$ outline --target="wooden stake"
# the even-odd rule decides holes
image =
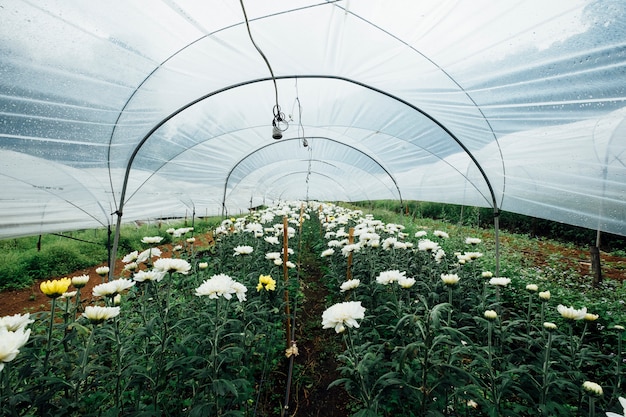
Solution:
[[[290,313],[289,292],[288,288],[289,282],[289,276],[287,263],[288,261],[288,220],[287,216],[283,216],[283,270],[285,287],[284,296],[285,305],[286,323],[286,336],[287,348],[291,347],[291,326]]]
[[[352,279],[352,275],[351,271],[352,265],[353,253],[352,251],[348,254],[347,267],[347,271],[346,280],[348,280]],[[348,244],[353,244],[354,238],[354,228],[352,227],[350,228],[349,229],[348,240]]]

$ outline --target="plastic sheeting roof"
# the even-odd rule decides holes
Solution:
[[[173,216],[236,213],[260,204],[293,199],[341,200],[394,199],[432,201],[490,207],[626,235],[626,4],[619,0],[571,0],[375,1],[245,0],[251,35],[270,65],[276,80],[278,103],[290,123],[281,140],[273,140],[271,124],[276,97],[270,69],[248,35],[241,4],[235,0],[125,0],[107,1],[59,0],[38,1],[0,0],[0,180],[0,238],[113,224],[120,210],[125,221]]]

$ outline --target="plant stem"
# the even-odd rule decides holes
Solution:
[[[540,405],[545,405],[547,400],[547,396],[549,388],[548,383],[548,371],[550,362],[550,358],[552,339],[552,333],[548,331],[548,337],[545,354],[542,372],[543,373],[542,378],[542,387],[541,392]]]
[[[44,362],[44,374],[47,373],[48,367],[48,363],[51,350],[52,340],[52,333],[54,321],[56,305],[56,298],[52,298],[51,308],[50,321],[48,331],[48,338],[46,352]]]
[[[617,359],[616,370],[616,376],[617,380],[616,385],[617,391],[618,393],[621,387],[621,366],[622,358],[621,360],[622,350],[622,332],[618,332],[618,346],[616,358]]]
[[[89,351],[95,331],[95,325],[93,325],[91,331],[87,340],[85,344],[85,348],[83,354],[81,362],[80,373],[80,378],[77,383],[75,389],[75,402],[78,403],[79,399],[81,384],[86,384],[87,376],[85,370],[87,363],[89,355]]]

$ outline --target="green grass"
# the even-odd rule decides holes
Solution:
[[[108,256],[108,246],[112,243],[113,235],[109,238],[107,229],[96,229],[69,232],[62,235],[54,234],[8,239],[0,241],[0,291],[11,289],[20,289],[29,287],[37,280],[62,276],[81,269],[87,268],[107,262]],[[124,225],[121,231],[118,252],[118,258],[132,251],[146,249],[140,242],[142,237],[158,235],[164,237],[163,244],[171,243],[171,236],[165,232],[170,227],[180,227],[192,225],[189,221],[180,220],[159,226],[155,224],[145,224],[140,226],[130,225]],[[220,218],[209,218],[195,221],[194,226],[196,233],[204,233],[219,224]]]

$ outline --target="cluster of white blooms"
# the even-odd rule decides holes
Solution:
[[[194,230],[193,227],[184,227],[180,228],[176,228],[178,229],[171,228],[167,229],[165,233],[171,234],[174,238],[178,238],[184,235],[185,234],[190,232]]]
[[[207,296],[212,299],[217,299],[220,297],[230,300],[233,294],[235,294],[240,302],[246,301],[246,296],[247,288],[242,284],[234,280],[229,276],[225,274],[217,274],[206,280],[196,289],[196,296]]]

